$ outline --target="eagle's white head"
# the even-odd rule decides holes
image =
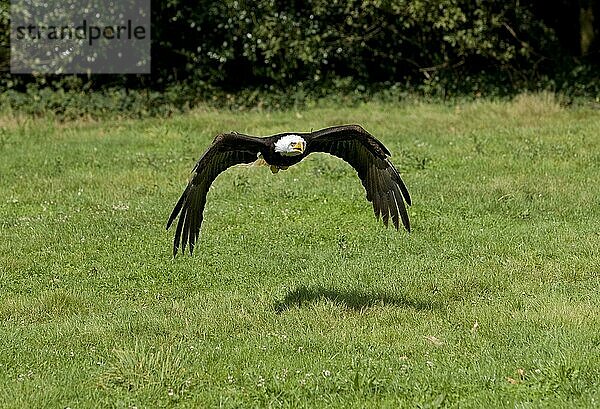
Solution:
[[[301,136],[293,134],[289,134],[282,137],[275,142],[275,146],[274,150],[284,156],[294,156],[303,154],[306,148],[306,142]]]

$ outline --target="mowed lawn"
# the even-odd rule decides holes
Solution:
[[[330,105],[305,110],[273,113],[200,110],[174,118],[65,123],[5,116],[0,122],[0,407],[120,407],[430,407],[599,407],[600,399],[600,111],[589,108],[563,108],[549,95],[523,95],[510,102],[473,102],[461,104],[368,104],[351,108]],[[165,231],[166,219],[186,184],[190,170],[217,133],[232,130],[261,135],[291,130],[305,131],[341,123],[359,123],[386,144],[411,193],[414,205],[409,210],[413,228],[410,234],[389,229],[377,222],[354,170],[340,160],[320,153],[275,176],[265,167],[236,167],[218,177],[209,194],[202,234],[194,255],[172,257],[173,230]]]

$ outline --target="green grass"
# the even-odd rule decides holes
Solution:
[[[15,407],[368,407],[598,407],[600,395],[600,114],[590,109],[562,109],[550,95],[524,95],[509,103],[480,102],[458,106],[369,104],[354,108],[326,106],[299,112],[242,113],[201,110],[176,118],[136,121],[59,123],[15,117],[0,119],[0,407]],[[375,218],[354,171],[341,160],[318,154],[275,176],[266,168],[234,168],[219,176],[209,195],[202,234],[194,256],[171,258],[172,231],[164,231],[165,221],[184,187],[193,164],[218,132],[232,130],[255,134],[316,128],[348,122],[359,122],[387,145],[413,196],[412,234],[385,229]]]

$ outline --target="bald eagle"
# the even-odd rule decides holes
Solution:
[[[179,214],[173,245],[173,255],[176,256],[181,243],[183,252],[188,244],[191,255],[199,236],[207,194],[212,183],[220,173],[232,166],[240,164],[249,164],[259,160],[266,162],[274,173],[296,164],[313,152],[323,152],[339,157],[351,165],[357,172],[366,191],[367,200],[372,202],[376,218],[381,217],[387,228],[390,215],[397,231],[400,218],[407,231],[411,231],[405,201],[409,206],[411,202],[409,193],[397,170],[388,158],[391,154],[385,146],[359,125],[344,125],[331,127],[312,132],[297,133],[287,132],[265,137],[255,137],[234,132],[217,135],[212,144],[195,165],[190,181],[174,208],[165,227],[168,229]]]

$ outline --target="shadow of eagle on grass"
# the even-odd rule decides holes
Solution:
[[[411,205],[410,195],[398,171],[389,160],[390,153],[384,145],[359,125],[341,125],[327,128],[312,132],[297,133],[287,132],[265,137],[255,137],[234,132],[217,135],[209,149],[201,157],[194,167],[192,177],[169,217],[166,228],[168,229],[179,215],[173,246],[173,253],[175,257],[181,245],[183,253],[187,245],[191,255],[199,236],[207,194],[212,183],[220,173],[232,166],[240,164],[249,164],[258,161],[266,163],[274,174],[296,164],[313,152],[327,153],[343,159],[355,169],[366,191],[367,200],[372,202],[375,215],[377,219],[381,218],[387,228],[390,217],[397,231],[401,220],[406,230],[410,232],[410,225],[405,203]]]

